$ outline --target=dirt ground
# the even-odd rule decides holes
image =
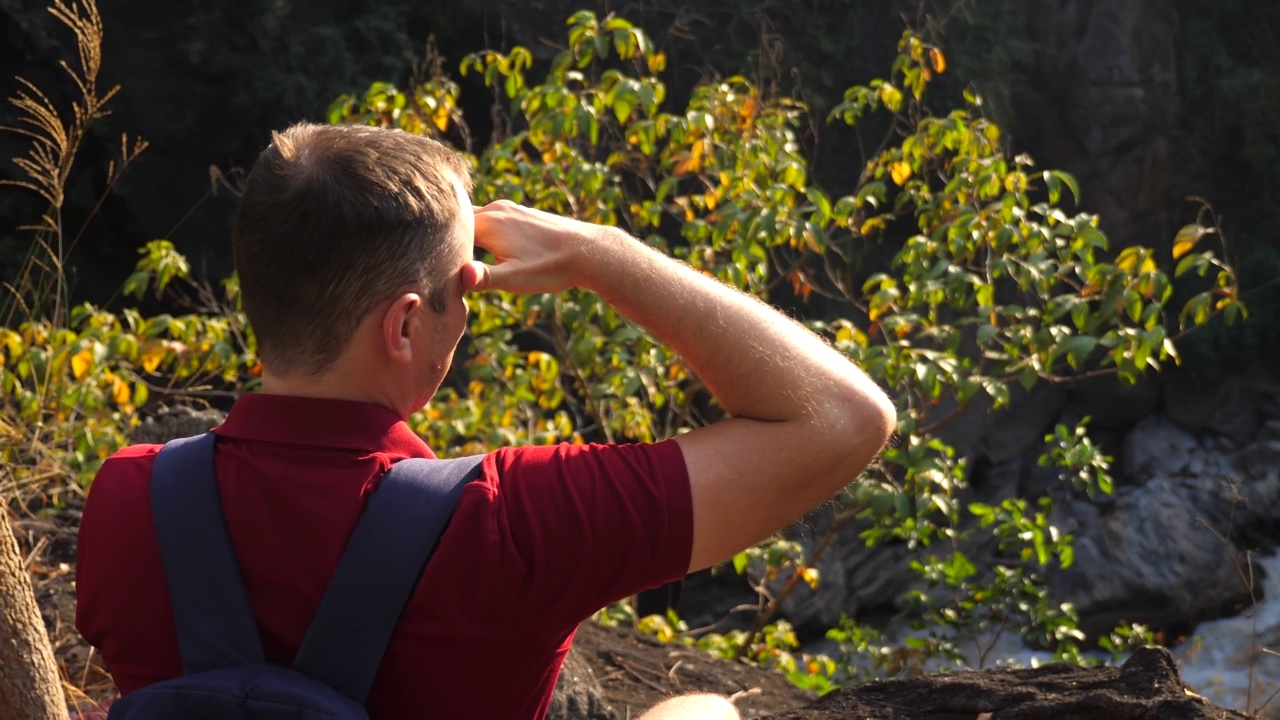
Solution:
[[[628,631],[608,629],[587,622],[579,630],[571,657],[562,674],[562,683],[573,683],[584,668],[575,661],[585,662],[585,672],[593,677],[604,707],[578,712],[562,711],[561,717],[598,719],[635,717],[668,696],[693,692],[708,692],[730,697],[745,718],[760,718],[803,707],[814,701],[814,696],[793,686],[781,674],[715,658],[698,650],[678,645],[664,645],[651,638]],[[552,719],[558,717],[553,708]]]

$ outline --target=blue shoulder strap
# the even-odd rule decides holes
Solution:
[[[396,463],[380,480],[357,524],[294,661],[294,668],[336,689],[361,704],[365,701],[397,622],[466,484],[480,475],[482,455],[450,460],[407,460]],[[212,433],[168,442],[156,457],[151,480],[152,508],[185,674],[265,661],[259,635],[223,516],[213,461],[214,437]]]
[[[364,703],[401,614],[466,484],[480,475],[482,455],[447,460],[410,459],[397,462],[379,482],[355,528],[294,661],[294,668],[332,687],[360,703]]]
[[[224,521],[214,467],[213,454],[215,435],[209,433],[167,442],[154,461],[150,489],[153,517],[172,607],[184,672],[188,675],[225,667],[262,662],[264,658],[258,631]]]

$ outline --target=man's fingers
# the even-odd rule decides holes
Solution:
[[[492,267],[482,262],[472,260],[463,266],[461,278],[464,291],[469,292],[478,292],[489,288],[492,284]]]

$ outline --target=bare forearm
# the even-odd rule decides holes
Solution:
[[[638,242],[620,231],[612,229],[600,232],[595,250],[589,254],[580,282],[681,354],[730,415],[768,421],[808,420],[830,421],[829,413],[848,402],[871,402],[880,393],[866,376],[821,339],[772,308]]]

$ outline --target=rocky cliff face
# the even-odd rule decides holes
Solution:
[[[1177,198],[1170,172],[1170,150],[1177,113],[1176,16],[1173,0],[1104,0],[1100,2],[1067,1],[1018,4],[1025,14],[1025,37],[1035,48],[1033,66],[1026,68],[1032,91],[1013,98],[1021,136],[1025,135],[1033,155],[1043,166],[1066,168],[1080,179],[1085,207],[1102,216],[1105,230],[1121,244],[1139,244],[1164,249],[1176,230]]]

